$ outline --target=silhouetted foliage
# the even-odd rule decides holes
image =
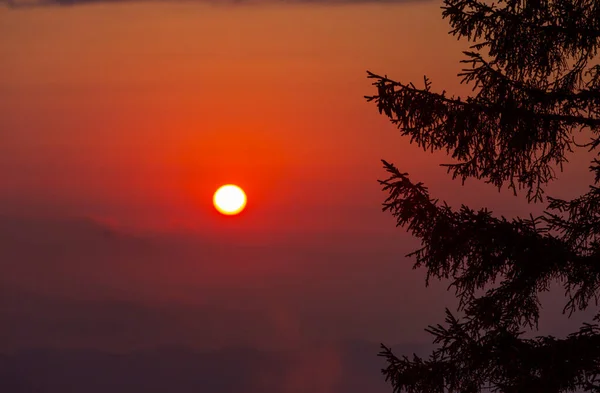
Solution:
[[[369,72],[378,94],[367,97],[415,144],[427,150],[445,150],[455,161],[446,167],[455,179],[480,178],[500,188],[506,185],[514,191],[525,190],[529,202],[547,202],[546,212],[538,217],[506,219],[484,209],[477,211],[464,206],[457,210],[430,197],[427,189],[384,160],[389,179],[380,182],[389,195],[383,206],[422,243],[422,247],[409,255],[416,258],[415,267],[424,267],[429,278],[448,279],[458,298],[460,318],[447,311],[445,323],[427,328],[438,345],[429,358],[395,356],[385,345],[381,354],[389,363],[383,371],[396,392],[427,393],[495,391],[509,393],[584,391],[600,392],[600,314],[564,339],[547,336],[525,339],[524,332],[537,330],[540,306],[538,295],[556,281],[565,287],[565,312],[569,315],[598,302],[600,286],[600,159],[594,159],[589,170],[596,175],[587,193],[569,201],[544,196],[544,188],[566,161],[566,154],[580,147],[595,151],[600,144],[600,66],[596,63],[600,39],[600,0],[501,0],[494,2],[475,0],[444,0],[443,17],[449,19],[452,34],[473,43],[462,62],[468,66],[459,75],[464,83],[473,84],[473,95],[465,98],[434,92],[426,76],[422,89],[411,83],[405,84]],[[588,144],[576,144],[575,134],[591,138]]]

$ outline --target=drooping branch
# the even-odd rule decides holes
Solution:
[[[600,130],[600,118],[571,114],[535,101],[523,103],[522,95],[503,84],[491,85],[485,89],[485,94],[463,100],[431,91],[429,81],[425,78],[425,89],[418,89],[413,84],[406,85],[369,72],[369,77],[374,79],[379,94],[366,97],[368,101],[375,101],[381,113],[385,113],[404,135],[410,136],[411,141],[425,149],[435,150],[444,149],[458,162],[446,165],[453,176],[465,180],[470,177],[484,179],[499,188],[506,183],[516,192],[517,188],[526,188],[530,199],[541,199],[542,187],[555,177],[555,167],[561,167],[566,160],[565,154],[571,150],[572,141],[571,134],[585,125],[595,130]]]
[[[447,310],[445,325],[430,326],[427,330],[434,338],[434,344],[439,345],[427,360],[413,354],[412,359],[406,356],[398,357],[388,348],[382,345],[381,356],[387,359],[388,367],[382,370],[387,380],[391,382],[395,392],[466,393],[476,393],[487,391],[508,393],[529,392],[570,392],[582,389],[594,391],[600,389],[600,328],[595,324],[585,324],[576,332],[563,339],[559,339],[549,336],[525,339],[520,331],[501,327],[481,331],[476,316],[469,315],[459,320]]]
[[[391,164],[383,161],[390,178],[380,181],[388,196],[383,205],[384,210],[390,211],[397,220],[397,225],[402,226],[421,241],[422,247],[409,255],[416,258],[415,267],[426,267],[428,283],[430,278],[449,279],[460,300],[460,308],[480,315],[481,327],[498,325],[517,326],[524,324],[536,327],[539,316],[539,293],[547,290],[553,280],[564,280],[565,289],[572,294],[566,306],[578,309],[585,308],[590,300],[598,296],[600,284],[600,252],[586,253],[564,238],[551,233],[551,227],[544,226],[541,218],[521,219],[496,218],[487,210],[474,211],[464,206],[457,211],[430,198],[428,191],[422,184],[413,184],[406,173],[401,173]],[[485,290],[485,294],[477,299],[474,294],[479,290]],[[500,282],[495,288],[487,288],[491,282]]]

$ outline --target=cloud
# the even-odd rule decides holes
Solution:
[[[154,1],[171,2],[194,2],[212,4],[227,4],[231,5],[240,4],[274,3],[303,4],[354,4],[377,3],[400,3],[423,2],[430,2],[433,0],[0,0],[0,3],[10,8],[24,8],[46,6],[73,6],[100,3],[121,3],[144,2]]]
[[[28,218],[0,215],[0,320],[12,322],[0,326],[1,343],[15,349],[30,345],[42,346],[57,343],[68,347],[135,348],[150,343],[192,345],[198,347],[217,347],[229,343],[276,347],[301,346],[308,342],[334,339],[365,338],[389,342],[389,337],[397,337],[399,326],[403,334],[402,342],[411,341],[426,323],[423,310],[409,303],[396,307],[396,299],[405,297],[424,286],[410,277],[399,277],[397,271],[404,270],[397,259],[397,248],[381,245],[389,239],[335,237],[314,239],[296,234],[286,238],[253,244],[209,234],[189,236],[178,234],[141,235],[124,232],[112,226],[87,219],[68,219]],[[393,306],[399,311],[391,316],[385,310]],[[356,322],[356,312],[363,316]]]
[[[274,333],[274,327],[265,314],[220,305],[204,306],[180,304],[146,304],[129,300],[82,300],[39,295],[34,293],[5,289],[0,291],[0,316],[3,323],[0,327],[0,334],[4,339],[0,348],[0,352],[39,347],[74,348],[96,348],[102,350],[123,351],[160,346],[190,346],[196,348],[213,348],[226,346],[229,342],[241,345],[256,345],[263,334]]]

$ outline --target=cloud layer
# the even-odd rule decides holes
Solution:
[[[360,250],[351,245],[360,243],[358,239],[323,239],[318,242],[310,238],[289,238],[262,244],[227,243],[215,238],[175,234],[153,235],[132,235],[91,220],[24,218],[0,216],[0,319],[12,323],[0,325],[0,351],[54,345],[72,348],[95,348],[116,350],[142,348],[149,344],[190,346],[198,348],[218,348],[229,344],[268,347],[296,347],[315,341],[362,338],[386,341],[393,337],[395,342],[411,342],[426,323],[427,315],[417,306],[408,303],[397,306],[398,312],[391,315],[382,311],[422,287],[422,282],[398,276],[397,247],[379,246],[383,240],[369,239],[372,249]],[[382,255],[380,248],[390,248],[389,255]],[[378,270],[371,267],[372,260],[378,260]],[[387,284],[392,278],[397,288]],[[390,290],[399,298],[389,298]],[[434,290],[425,297],[436,297]]]

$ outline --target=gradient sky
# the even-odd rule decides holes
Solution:
[[[433,195],[454,205],[487,206],[505,216],[530,213],[524,200],[472,180],[463,188],[437,165],[448,160],[441,154],[430,155],[411,145],[362,97],[373,92],[365,70],[420,84],[425,73],[439,89],[463,95],[471,91],[456,78],[464,44],[450,36],[437,1],[355,4],[319,2],[232,4],[189,1],[129,2],[0,8],[0,270],[0,320],[0,352],[30,347],[92,347],[116,349],[176,345],[219,347],[228,345],[297,346],[309,342],[354,339],[391,343],[411,343],[428,340],[422,328],[442,321],[444,307],[455,304],[442,283],[425,290],[422,271],[415,271],[404,255],[418,245],[379,208],[385,197],[375,180],[385,176],[379,159],[391,161],[429,187]],[[249,200],[245,213],[235,217],[220,216],[211,205],[212,193],[223,183],[236,183],[246,190]],[[584,190],[589,179],[586,157],[577,156],[549,193],[567,198]],[[554,315],[547,326],[560,334],[564,325]]]

